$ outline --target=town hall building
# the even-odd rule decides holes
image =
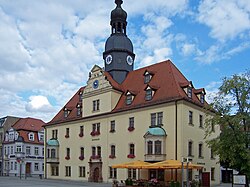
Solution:
[[[171,159],[181,161],[183,157],[188,158],[192,163],[202,165],[202,170],[189,170],[189,180],[198,179],[205,172],[211,185],[220,184],[220,167],[218,163],[219,159],[206,144],[205,135],[205,121],[208,117],[206,108],[207,104],[205,97],[206,93],[203,88],[194,88],[192,81],[188,80],[172,62],[168,60],[134,70],[135,56],[132,43],[127,34],[127,13],[121,8],[123,0],[115,0],[116,7],[111,13],[111,34],[105,44],[105,51],[103,52],[104,68],[95,65],[90,71],[87,84],[80,88],[50,122],[45,125],[45,177],[52,179],[60,179],[99,182],[111,182],[115,179],[122,180],[129,178],[138,179],[139,176],[146,179],[155,178],[166,181],[175,180],[181,180],[181,170],[175,170],[173,175],[171,170],[123,169],[113,169],[111,165],[138,160],[153,163]],[[219,129],[211,125],[214,137],[218,136]]]

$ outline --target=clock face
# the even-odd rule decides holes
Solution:
[[[93,88],[96,89],[97,89],[99,85],[99,81],[97,80],[96,79],[93,83]]]
[[[133,59],[129,54],[127,57],[127,63],[130,65],[134,64],[133,63]]]
[[[112,55],[108,55],[105,59],[106,64],[108,64],[109,65],[112,61]]]

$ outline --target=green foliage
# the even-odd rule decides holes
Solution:
[[[234,75],[229,78],[224,78],[221,86],[220,86],[218,95],[214,98],[209,110],[214,112],[214,116],[206,121],[206,135],[209,136],[213,134],[211,124],[215,124],[220,126],[221,132],[219,136],[208,141],[207,142],[215,154],[219,155],[221,163],[224,167],[228,167],[236,170],[243,174],[250,176],[250,153],[249,149],[250,143],[250,80],[250,71],[248,71],[244,74],[240,75]]]

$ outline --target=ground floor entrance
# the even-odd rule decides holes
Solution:
[[[102,162],[89,162],[89,169],[90,167],[89,172],[90,170],[88,181],[91,182],[103,182],[102,171]]]
[[[27,177],[31,176],[31,163],[26,163],[25,168],[25,174]]]

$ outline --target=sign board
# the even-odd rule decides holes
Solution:
[[[244,185],[246,184],[246,176],[244,175],[233,175],[233,184]]]

